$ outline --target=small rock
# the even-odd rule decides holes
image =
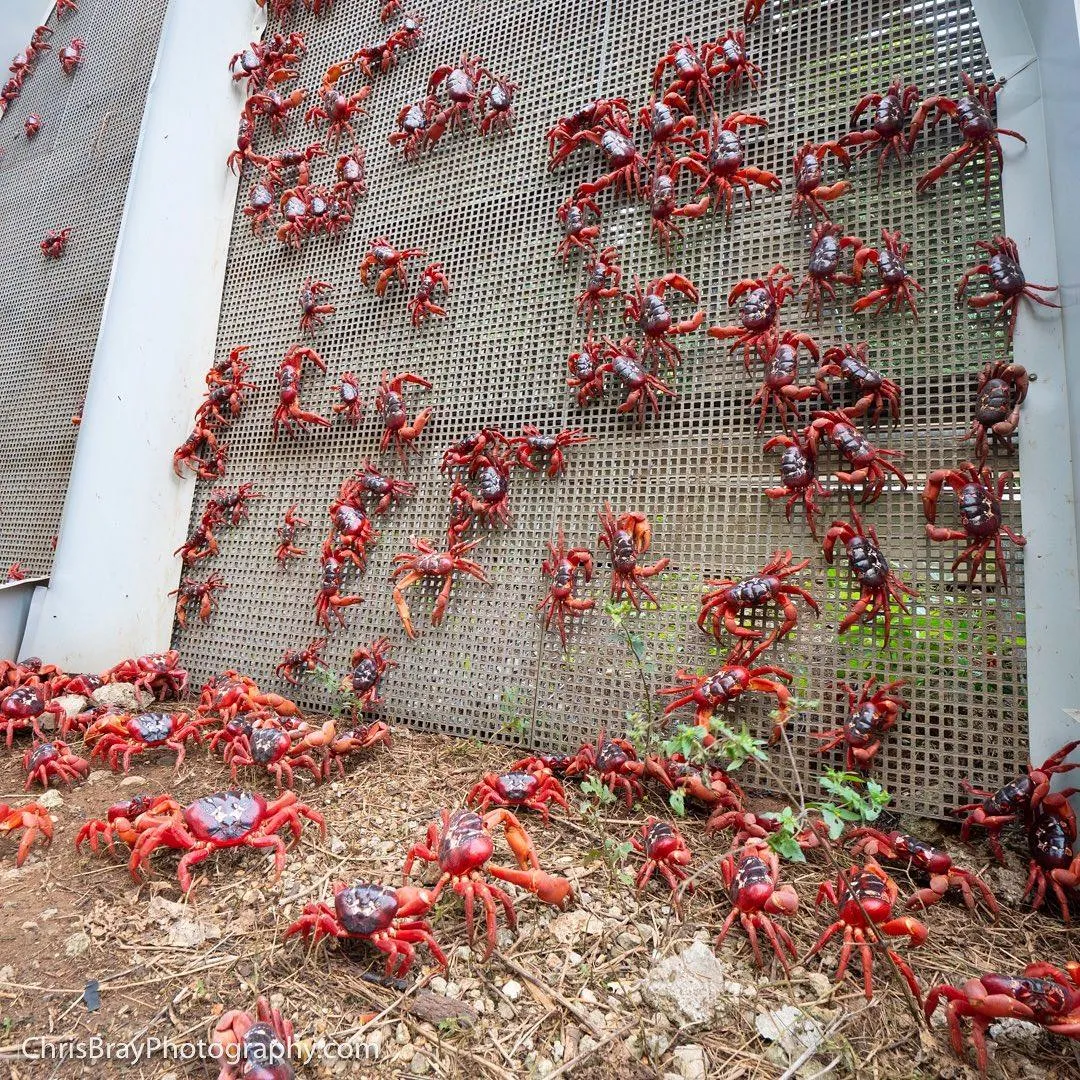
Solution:
[[[683,1080],[706,1080],[707,1072],[705,1053],[701,1046],[693,1044],[677,1047],[673,1052],[673,1058],[675,1066]]]
[[[83,931],[77,931],[69,936],[65,941],[64,946],[64,952],[69,957],[77,957],[87,952],[92,944],[90,936]]]
[[[99,705],[112,705],[126,712],[138,712],[152,699],[150,694],[139,691],[133,684],[123,683],[111,683],[98,688],[93,692],[92,697],[95,703]]]
[[[580,1001],[593,1005],[598,1004],[598,1000],[592,990],[586,986],[581,989],[578,995]]]
[[[658,962],[649,970],[641,987],[644,997],[663,1013],[674,1014],[671,1019],[678,1023],[704,1023],[733,998],[748,995],[748,988],[727,978],[726,969],[708,947],[700,942],[695,942],[682,952]]]
[[[64,709],[65,713],[68,717],[74,717],[85,710],[88,703],[88,699],[79,695],[62,695],[52,699],[52,703],[60,705]]]
[[[435,976],[430,981],[429,985],[431,990],[436,993],[445,995],[447,986],[447,980],[441,976]]]
[[[837,984],[822,972],[808,972],[803,976],[803,980],[811,985],[817,998],[823,998],[829,995]]]
[[[790,1060],[800,1056],[805,1052],[817,1049],[824,1037],[824,1030],[819,1022],[798,1008],[791,1006],[784,1006],[775,1010],[758,1014],[755,1018],[755,1027],[759,1035],[766,1040],[777,1043]]]
[[[87,783],[90,785],[108,780],[110,781],[114,780],[114,774],[109,770],[97,769],[92,771],[88,774]]]
[[[399,1022],[395,1028],[394,1037],[396,1042],[400,1045],[408,1045],[411,1041],[411,1036],[408,1026],[403,1022]]]
[[[425,1075],[429,1073],[431,1069],[431,1059],[425,1054],[417,1053],[413,1058],[411,1064],[411,1072],[416,1075]]]
[[[16,973],[14,967],[11,965],[5,965],[0,968],[0,984],[6,984],[14,981]]]
[[[42,910],[39,914],[40,920],[46,921],[52,918],[58,913],[58,908],[53,907]]]
[[[337,855],[343,854],[347,849],[346,845],[338,836],[332,836],[329,843],[329,848],[332,854]]]
[[[515,1015],[513,1007],[507,1001],[500,1001],[497,1005],[497,1012],[502,1019],[509,1021],[513,1019]]]
[[[547,1058],[542,1057],[537,1059],[536,1064],[536,1072],[539,1077],[545,1077],[554,1071],[555,1067],[553,1062]]]
[[[599,1045],[599,1041],[586,1034],[581,1037],[579,1044],[579,1049],[578,1053],[580,1057],[591,1052]]]
[[[1013,1018],[1004,1018],[988,1027],[990,1037],[996,1041],[1004,1041],[1022,1045],[1041,1040],[1043,1029],[1024,1020]]]
[[[552,1045],[551,1053],[554,1061],[558,1062],[564,1060],[564,1054],[565,1050],[563,1042],[560,1040],[555,1040]]]
[[[21,924],[21,929],[24,931],[31,931],[39,929],[38,923],[34,921],[26,921]]]
[[[58,790],[51,788],[45,791],[34,799],[38,804],[51,811],[58,809],[63,805],[64,799]]]
[[[410,1064],[416,1055],[416,1047],[410,1044],[407,1044],[402,1047],[397,1056],[397,1060],[406,1065]]]
[[[516,1001],[521,997],[523,990],[522,984],[514,980],[510,980],[503,985],[502,990],[503,995],[510,1001]]]
[[[161,1074],[158,1080],[178,1080],[178,1074],[172,1071]]]
[[[145,777],[138,775],[128,775],[121,780],[119,786],[124,787],[146,786],[149,783]]]
[[[221,938],[221,929],[205,922],[183,918],[177,920],[169,926],[167,936],[167,944],[174,947],[193,948],[203,945],[206,941]]]
[[[385,1037],[385,1030],[382,1028],[376,1028],[366,1034],[364,1043],[366,1056],[363,1060],[372,1061],[377,1060],[381,1052]]]
[[[561,914],[551,922],[550,931],[557,941],[563,944],[569,944],[581,935],[585,934],[594,936],[603,933],[604,929],[603,920],[587,911],[578,908]]]
[[[666,1034],[661,1032],[651,1031],[646,1037],[645,1045],[650,1058],[654,1062],[659,1062],[667,1051],[670,1046],[672,1041],[671,1037]]]

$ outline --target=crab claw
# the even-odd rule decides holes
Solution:
[[[413,886],[404,886],[397,889],[395,895],[398,906],[397,913],[398,917],[406,918],[424,915],[433,905],[430,890]]]
[[[899,917],[880,924],[880,929],[885,933],[891,936],[907,935],[911,939],[912,947],[921,945],[926,941],[928,934],[928,928],[918,920],[908,917]]]
[[[501,823],[508,844],[514,854],[519,867],[523,869],[528,867],[539,869],[539,861],[530,838],[522,825],[512,813],[503,807],[490,812],[484,816],[484,825],[490,830]]]
[[[486,869],[491,875],[516,885],[535,895],[543,902],[564,910],[573,901],[573,889],[571,883],[565,878],[552,876],[539,869],[525,870],[496,867],[489,864]]]

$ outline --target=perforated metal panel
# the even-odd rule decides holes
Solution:
[[[19,97],[0,119],[0,257],[5,285],[0,296],[0,356],[5,404],[0,414],[0,566],[18,560],[29,573],[48,573],[68,483],[77,432],[71,421],[85,395],[148,85],[167,0],[81,0],[79,12],[51,19],[53,51],[43,54]],[[72,228],[65,255],[57,261],[45,259],[38,246],[47,232],[64,227]],[[76,37],[86,42],[82,64],[73,76],[64,75],[55,54]],[[27,141],[22,125],[31,112],[43,118],[38,136]]]
[[[561,523],[571,543],[597,548],[597,509],[643,510],[655,527],[652,556],[672,559],[658,586],[663,608],[638,620],[652,689],[671,684],[675,668],[711,671],[722,656],[693,624],[704,577],[746,577],[784,547],[813,562],[801,576],[824,607],[771,655],[797,674],[795,690],[807,706],[790,728],[803,775],[819,772],[823,764],[807,731],[836,726],[845,714],[836,682],[908,678],[911,709],[886,740],[876,771],[901,808],[936,815],[955,802],[961,776],[979,776],[990,788],[1014,774],[1026,752],[1022,564],[1008,548],[1010,592],[999,587],[991,559],[971,590],[948,569],[960,546],[927,542],[918,495],[930,470],[967,460],[970,444],[961,444],[979,371],[1005,348],[990,319],[954,307],[952,291],[977,239],[1002,231],[1000,191],[982,201],[981,170],[952,175],[918,199],[914,179],[959,140],[948,122],[920,139],[913,163],[889,167],[878,189],[873,154],[853,169],[854,191],[834,205],[833,219],[873,244],[884,226],[901,229],[913,247],[910,268],[925,288],[917,327],[908,316],[852,317],[848,289],[820,327],[789,303],[783,326],[810,331],[823,342],[870,340],[872,362],[904,388],[901,420],[869,428],[877,445],[902,449],[910,490],[891,488],[865,512],[893,564],[921,595],[913,617],[897,624],[890,649],[880,649],[881,623],[836,638],[836,626],[856,596],[843,556],[831,571],[798,514],[791,525],[762,491],[777,482],[777,455],[764,455],[749,402],[757,383],[704,330],[683,341],[684,366],[670,378],[679,395],[641,428],[615,411],[620,395],[581,410],[565,386],[566,358],[586,332],[573,307],[583,281],[580,258],[560,263],[555,208],[603,162],[588,149],[552,175],[546,169],[544,131],[592,95],[625,95],[637,109],[647,97],[653,67],[669,43],[687,34],[699,42],[735,25],[742,3],[656,2],[491,4],[430,0],[422,45],[376,83],[359,133],[367,152],[370,191],[341,241],[310,240],[299,255],[252,236],[242,214],[249,182],[241,184],[217,352],[248,342],[257,390],[227,437],[232,453],[227,484],[250,481],[263,493],[246,525],[224,535],[221,554],[198,568],[222,572],[229,585],[210,624],[179,633],[177,643],[198,678],[234,665],[269,683],[281,650],[315,637],[313,610],[328,501],[365,456],[377,457],[380,421],[372,408],[356,430],[341,423],[274,443],[270,431],[277,363],[297,333],[296,289],[307,274],[332,282],[338,311],[315,341],[331,372],[303,376],[304,405],[328,416],[337,375],[351,368],[371,401],[381,371],[414,371],[434,381],[434,390],[409,393],[410,410],[435,408],[410,475],[420,492],[377,522],[382,533],[363,577],[352,580],[367,602],[348,610],[349,629],[333,634],[326,658],[341,671],[354,645],[388,633],[399,665],[384,682],[388,714],[417,726],[486,739],[528,738],[507,732],[537,699],[536,744],[571,749],[603,725],[619,730],[641,698],[637,672],[624,641],[602,610],[610,575],[606,551],[598,550],[597,609],[576,626],[565,657],[553,632],[543,640],[534,610],[544,591],[539,571],[548,535]],[[800,279],[806,271],[809,227],[789,220],[791,156],[801,142],[841,136],[854,101],[898,76],[929,93],[959,91],[961,70],[992,80],[970,3],[773,1],[748,36],[750,53],[765,73],[759,90],[718,95],[717,109],[761,114],[771,126],[747,135],[747,161],[785,178],[784,194],[737,197],[733,216],[691,222],[668,260],[648,236],[648,208],[605,193],[601,244],[620,247],[624,271],[647,280],[674,269],[699,285],[708,325],[732,322],[725,296],[733,283],[782,261]],[[428,624],[434,589],[416,588],[408,595],[420,636],[409,643],[392,608],[387,571],[412,534],[442,539],[450,484],[437,470],[443,448],[485,424],[516,434],[524,421],[548,431],[580,425],[595,441],[570,451],[567,476],[557,480],[515,472],[511,490],[512,528],[492,532],[475,554],[491,576],[492,588],[459,577],[443,625]],[[408,165],[385,142],[400,107],[421,97],[429,73],[465,50],[519,84],[514,134],[484,139],[474,132],[448,136],[420,164]],[[407,292],[392,286],[383,300],[360,286],[356,269],[370,239],[382,235],[445,263],[451,280],[450,317],[414,332],[406,323]],[[326,65],[383,34],[372,3],[338,2],[328,18],[296,20],[309,39],[301,82],[314,91]],[[293,501],[314,524],[306,535],[309,557],[282,573],[273,562],[275,526]],[[764,735],[772,702],[750,696],[732,712]],[[619,335],[621,305],[611,304],[600,331]],[[946,492],[938,520],[955,524],[955,506]],[[833,497],[824,517],[846,516],[846,501]],[[300,701],[325,706],[324,694],[308,687]],[[333,159],[316,163],[315,180],[328,178]],[[294,118],[289,144],[309,141]],[[1016,487],[1006,517],[1020,525]],[[194,513],[200,514],[209,486],[201,486]],[[841,467],[830,451],[821,472]]]

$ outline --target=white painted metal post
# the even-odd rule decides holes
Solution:
[[[98,340],[49,587],[23,641],[22,655],[39,654],[69,670],[100,670],[122,658],[168,647],[173,621],[173,604],[166,594],[175,585],[178,564],[172,553],[186,535],[194,482],[173,477],[170,453],[187,436],[202,390],[202,377],[212,361],[237,182],[224,163],[234,146],[243,90],[231,86],[225,67],[229,56],[259,34],[260,11],[248,0],[218,0],[214,3],[172,0],[165,17],[155,71],[150,86]]]

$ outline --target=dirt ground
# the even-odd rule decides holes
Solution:
[[[368,980],[383,963],[367,945],[310,947],[281,935],[307,901],[328,897],[334,881],[362,878],[398,883],[404,852],[442,805],[458,806],[479,774],[512,760],[505,750],[394,729],[394,745],[350,766],[348,777],[317,788],[300,778],[300,798],[327,818],[327,839],[310,827],[275,884],[266,857],[251,849],[218,855],[202,865],[192,897],[184,901],[175,878],[176,855],[158,853],[149,882],[136,886],[119,859],[74,853],[73,838],[83,820],[140,791],[169,791],[185,802],[228,786],[222,763],[196,747],[174,781],[170,759],[136,760],[128,779],[98,769],[87,783],[61,791],[53,843],[17,869],[7,840],[0,864],[0,1059],[10,1078],[121,1075],[174,1080],[215,1076],[217,1064],[155,1052],[137,1062],[116,1048],[154,1038],[179,1046],[203,1041],[223,1008],[252,1008],[258,993],[268,994],[294,1024],[301,1051],[312,1055],[297,1075],[631,1077],[961,1077],[975,1073],[952,1055],[939,1025],[918,1024],[894,974],[877,959],[874,1001],[867,1003],[856,980],[832,983],[838,953],[833,945],[785,978],[777,965],[758,973],[739,927],[718,950],[725,988],[713,1019],[695,1024],[643,986],[651,969],[700,942],[708,951],[729,906],[717,866],[727,837],[705,834],[701,818],[680,823],[694,854],[697,888],[677,917],[667,888],[654,883],[640,896],[598,850],[596,823],[556,814],[547,826],[532,814],[525,819],[546,870],[572,878],[578,897],[567,915],[526,896],[518,897],[519,934],[501,931],[498,950],[485,964],[467,949],[461,901],[448,891],[433,918],[435,934],[452,959],[446,976],[422,955],[416,980],[400,991]],[[931,937],[918,951],[901,944],[923,987],[989,970],[1016,971],[1035,958],[1060,962],[1080,956],[1079,944],[1057,918],[1020,909],[1021,858],[1013,853],[1011,870],[986,872],[1006,908],[1000,924],[973,918],[951,899],[925,914]],[[990,1075],[1014,1077],[1080,1076],[1077,1043],[1020,1031],[997,1041]],[[784,868],[801,897],[800,910],[786,924],[804,954],[827,923],[812,907],[817,885],[831,873],[822,856],[813,854],[807,866]],[[113,1047],[114,1061],[29,1060],[21,1049],[74,1044],[89,1052],[94,1034]],[[605,810],[602,825],[614,842],[626,840],[650,812],[665,814],[657,800],[628,814]],[[21,753],[3,757],[0,798],[18,804],[22,799]],[[985,867],[985,848],[964,849],[952,838],[962,866]],[[272,780],[251,776],[247,785],[272,793]],[[506,865],[510,855],[500,839],[495,854]],[[913,883],[896,871],[904,896]]]

